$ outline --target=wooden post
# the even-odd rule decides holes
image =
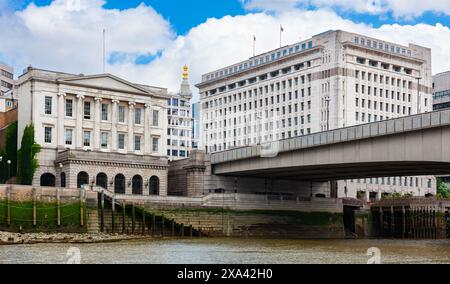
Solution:
[[[115,197],[113,196],[111,200],[112,200],[111,207],[112,205],[111,209],[112,207],[111,214],[111,232],[114,233],[115,231]]]
[[[199,237],[202,237],[202,229],[200,226],[198,230]]]
[[[32,197],[33,201],[32,199],[33,205],[33,217],[32,215],[33,221],[33,226],[36,226],[37,222],[37,216],[36,212],[37,214],[36,201],[37,198],[36,193],[36,188],[33,187],[32,192]]]
[[[190,235],[190,237],[193,237],[193,229],[192,225],[190,225],[189,229]]]
[[[80,191],[80,226],[83,227],[84,225],[84,207],[83,209],[84,201],[84,191],[82,188]]]
[[[391,218],[390,222],[391,221],[390,223],[391,227],[390,229],[392,238],[393,237],[395,237],[395,220],[394,216],[395,216],[394,208],[395,207],[391,206]]]
[[[171,221],[171,234],[173,238],[175,235],[175,223],[173,218]]]
[[[164,231],[165,227],[164,229],[165,226],[164,221],[164,215],[161,215],[161,219],[162,231],[161,230],[162,234],[162,237],[164,237],[165,233]]]
[[[180,229],[181,238],[182,237],[184,237],[184,225],[182,222]]]
[[[10,226],[11,224],[11,211],[10,206],[11,190],[10,186],[7,186],[6,191],[6,205],[7,209],[6,216],[7,226]]]
[[[405,208],[406,207],[402,206],[402,236],[403,240],[405,238],[406,230],[406,215]]]
[[[152,236],[155,234],[156,230],[156,218],[155,214],[152,214]]]
[[[57,225],[58,227],[61,226],[61,219],[60,202],[60,193],[58,187],[56,190],[57,212]],[[82,226],[83,226],[82,222],[81,225]]]
[[[135,232],[135,206],[133,202],[131,206],[132,212],[132,234],[136,233]]]
[[[104,232],[104,192],[102,189],[101,196],[101,212],[100,210],[101,218],[101,232]]]
[[[380,237],[384,235],[384,225],[383,214],[383,210],[381,206],[379,208],[379,214],[380,218],[379,227],[379,235]]]
[[[142,208],[142,233],[144,236],[145,232],[145,230],[146,224],[145,226],[146,218],[146,212],[144,208]]]
[[[125,202],[124,201],[122,208],[122,233],[125,234],[126,232],[126,206],[127,206]]]

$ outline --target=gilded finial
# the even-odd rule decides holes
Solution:
[[[184,65],[183,79],[188,79],[188,69],[187,65]]]

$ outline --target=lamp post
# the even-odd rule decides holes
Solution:
[[[8,173],[7,180],[9,180],[10,176],[10,172],[11,160],[7,160],[8,168]]]
[[[417,83],[417,114],[421,113],[420,108],[420,79],[421,81],[422,77],[416,77]]]
[[[326,117],[327,129],[326,129],[328,132],[329,128],[329,108],[330,98],[328,97],[325,98],[326,106]]]

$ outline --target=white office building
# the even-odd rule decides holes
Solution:
[[[249,59],[203,75],[202,82],[196,85],[200,89],[201,101],[201,135],[203,145],[211,152],[276,140],[360,124],[390,119],[432,110],[431,49],[413,44],[401,45],[353,33],[338,30],[324,32],[304,41],[273,50],[253,57]],[[366,180],[339,181],[337,192],[327,194],[340,197],[356,197],[358,192],[364,192],[364,199],[369,200],[373,193],[379,198],[383,192],[412,192],[416,195],[433,194],[435,179],[431,177],[408,177],[406,182],[404,177]]]
[[[183,78],[179,93],[173,94],[168,94],[169,97],[167,101],[168,105],[168,109],[167,116],[168,120],[167,139],[167,155],[171,161],[172,160],[184,159],[188,157],[192,147],[192,128],[193,122],[191,104],[192,95],[188,79],[188,67],[184,65]]]

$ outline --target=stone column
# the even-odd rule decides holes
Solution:
[[[101,113],[101,106],[102,98],[98,97],[95,98],[94,113],[94,131],[93,135],[94,143],[94,150],[98,150],[101,148],[100,141],[100,135]]]
[[[64,149],[65,144],[64,121],[65,113],[64,115],[65,101],[66,94],[64,93],[58,93],[58,105],[57,114],[58,118],[57,123],[57,147],[60,149]]]
[[[112,105],[111,124],[111,145],[112,151],[117,151],[117,146],[118,148],[117,141],[117,126],[116,128],[117,120],[117,112],[119,101],[120,100],[114,99],[112,101]]]
[[[151,105],[149,104],[145,104],[145,109],[144,128],[144,154],[148,155],[151,154],[151,138],[150,134],[151,122],[150,123],[151,117]]]
[[[128,152],[134,152],[134,108],[136,104],[135,102],[129,102],[128,115]]]
[[[85,97],[84,95],[80,94],[76,96],[78,100],[77,103],[76,126],[76,148],[82,148],[83,146],[83,130],[82,125],[83,121],[83,101]]]

